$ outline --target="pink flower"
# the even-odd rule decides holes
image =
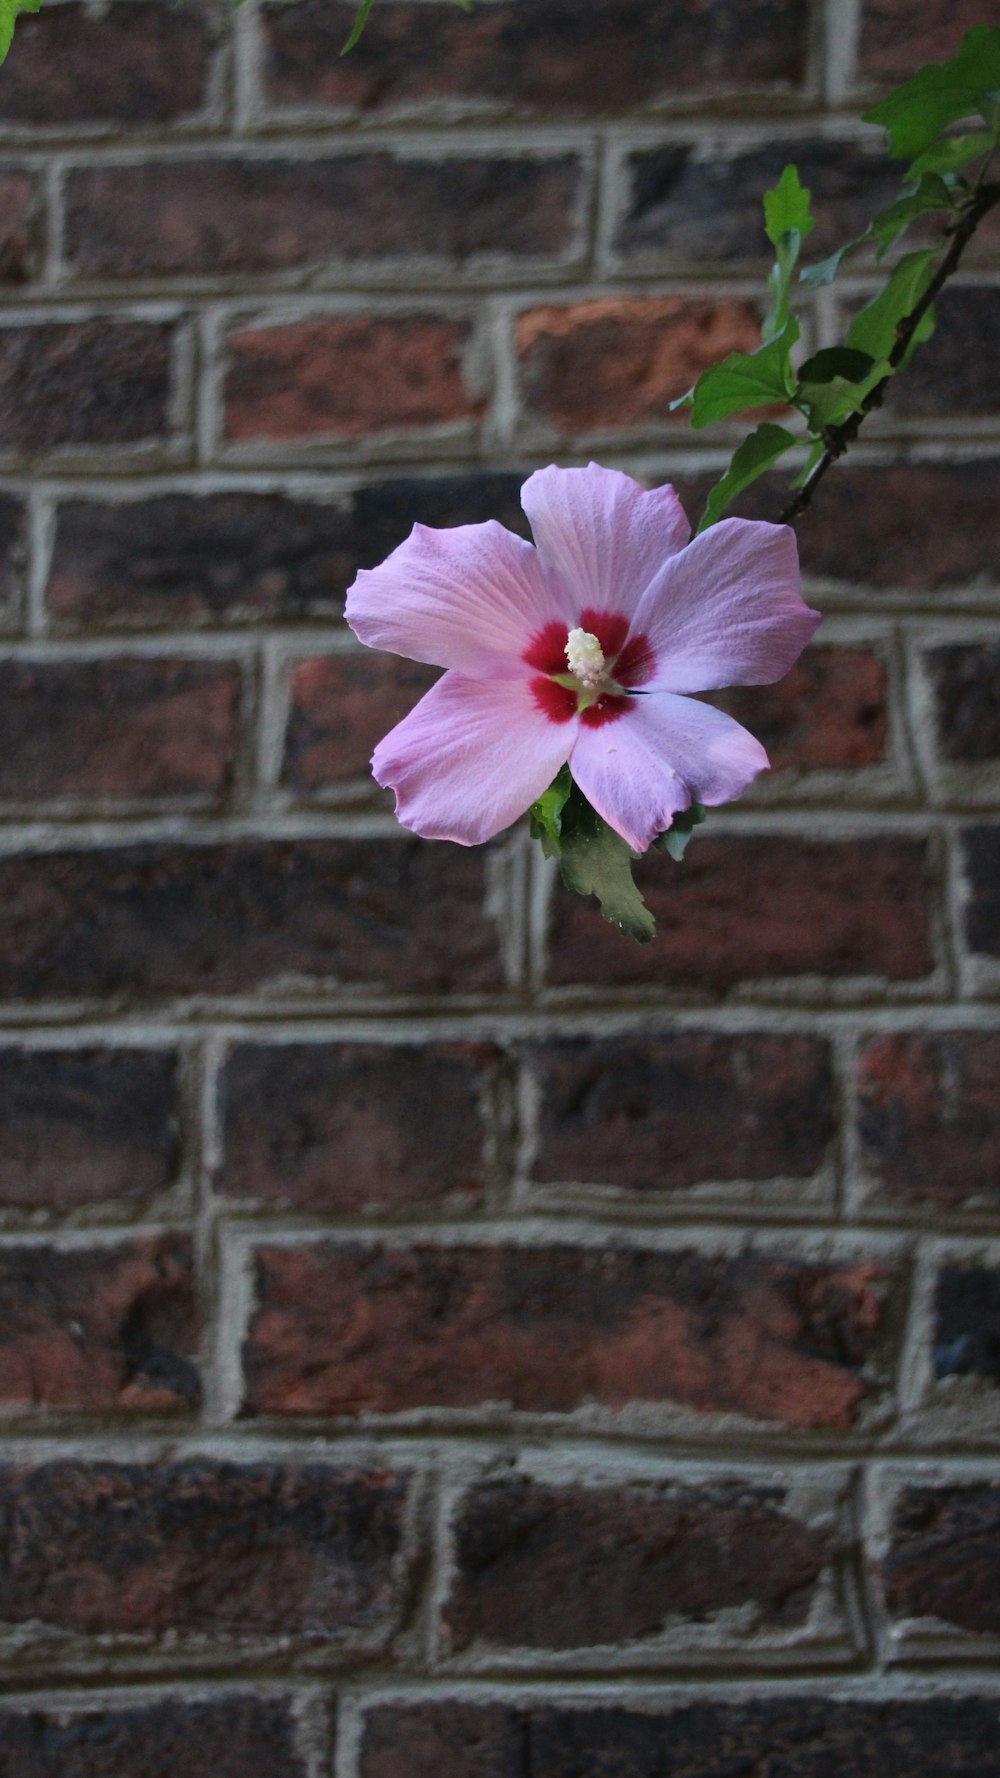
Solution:
[[[811,637],[820,618],[802,602],[795,538],[790,528],[738,519],[725,519],[693,539],[680,502],[670,486],[648,492],[623,473],[592,464],[587,469],[546,468],[530,476],[521,493],[535,548],[494,521],[439,531],[419,525],[379,568],[360,572],[348,594],[346,617],[361,642],[448,669],[411,712],[378,744],[371,762],[378,783],[394,790],[400,823],[423,836],[472,844],[487,840],[523,814],[568,760],[572,776],[590,803],[636,852],[644,851],[694,799],[715,806],[738,796],[769,761],[762,746],[732,718],[685,695],[735,684],[769,683],[785,675]]]

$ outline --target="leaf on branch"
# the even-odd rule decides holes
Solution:
[[[787,429],[771,422],[762,422],[734,453],[729,468],[709,492],[705,508],[697,528],[699,533],[716,523],[737,496],[799,441]]]
[[[674,817],[670,828],[660,835],[653,841],[650,849],[665,852],[676,862],[682,862],[689,842],[695,828],[706,821],[707,815],[705,808],[698,801],[693,801],[687,810],[678,812]]]
[[[954,193],[938,173],[927,172],[922,175],[915,190],[906,191],[902,197],[873,218],[869,232],[879,243],[878,255],[881,259],[895,243],[911,222],[921,215],[954,207]]]
[[[996,138],[992,132],[982,130],[942,139],[934,143],[913,161],[907,172],[907,179],[920,178],[924,173],[953,174],[990,151],[996,146]]]
[[[802,365],[795,403],[806,416],[811,432],[818,435],[827,427],[838,423],[859,407],[871,388],[887,373],[889,367],[885,360],[876,361],[866,352],[845,346],[822,349]]]
[[[927,151],[944,128],[982,110],[981,101],[1000,89],[1000,29],[983,24],[968,30],[955,57],[942,63],[925,66],[865,114],[863,120],[882,125],[889,135],[889,151],[893,156],[911,159]]]
[[[697,428],[732,414],[779,403],[788,404],[794,387],[789,358],[790,349],[799,338],[799,326],[792,318],[786,324],[782,331],[751,354],[732,353],[702,373],[690,394],[692,402],[691,425]]]
[[[5,59],[12,43],[16,19],[19,12],[39,12],[41,0],[0,0],[0,63]]]
[[[930,283],[936,256],[934,248],[907,254],[898,263],[885,286],[868,305],[854,317],[846,337],[847,346],[869,354],[875,360],[888,359],[897,341],[897,327],[912,311]]]
[[[558,860],[562,881],[571,892],[596,895],[604,917],[638,942],[650,942],[655,935],[655,922],[632,878],[632,863],[639,857],[592,807],[571,778],[568,767],[564,766],[546,793],[530,808],[531,836],[540,839],[546,856]]]
[[[792,163],[785,166],[776,186],[764,194],[765,228],[768,239],[776,248],[787,231],[795,230],[801,239],[805,238],[816,225],[810,211],[811,191],[801,185],[797,169]]]

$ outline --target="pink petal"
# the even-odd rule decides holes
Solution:
[[[521,657],[531,638],[553,620],[565,622],[568,630],[574,620],[567,603],[544,575],[535,548],[493,520],[480,524],[438,530],[416,524],[409,538],[376,569],[361,571],[347,594],[346,619],[362,643],[425,662],[486,676],[523,673]]]
[[[587,607],[632,615],[643,592],[667,559],[683,549],[691,530],[676,494],[670,486],[648,492],[626,474],[592,463],[586,468],[561,469],[553,465],[532,475],[522,488],[521,503],[530,521],[541,560],[570,591],[577,613]]]
[[[697,537],[667,564],[646,590],[632,626],[646,635],[657,665],[648,685],[679,693],[708,690],[730,685],[770,683],[785,675],[809,641],[822,617],[803,604],[795,536],[789,527],[735,518],[723,520]]]
[[[430,839],[448,839],[467,846],[485,841],[515,821],[546,788],[568,758],[579,721],[553,721],[538,707],[528,679],[479,681],[448,671],[405,718],[377,745],[371,765],[378,783],[395,791],[397,819],[406,827]]]
[[[767,755],[758,741],[729,716],[695,700],[658,692],[634,697],[620,719],[592,728],[582,724],[570,759],[571,773],[588,800],[635,851],[644,851],[671,823],[673,815],[697,800],[710,807],[737,798],[757,774],[768,766]]]

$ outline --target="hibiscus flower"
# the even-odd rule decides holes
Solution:
[[[440,530],[420,526],[377,568],[360,572],[347,597],[346,618],[362,643],[447,669],[441,678],[375,749],[371,765],[378,784],[394,790],[399,822],[424,837],[474,844],[487,840],[525,813],[566,763],[584,797],[635,852],[643,852],[694,800],[709,807],[735,799],[768,763],[764,748],[734,719],[689,695],[730,685],[772,683],[791,668],[821,619],[802,602],[795,536],[787,526],[726,518],[690,541],[690,526],[671,486],[647,492],[629,475],[593,464],[584,469],[545,468],[529,477],[521,498],[535,538],[534,547],[494,521]]]

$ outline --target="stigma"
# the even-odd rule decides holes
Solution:
[[[573,628],[568,634],[565,646],[565,654],[569,669],[584,689],[594,690],[601,682],[605,669],[605,657],[597,636],[580,628]]]

